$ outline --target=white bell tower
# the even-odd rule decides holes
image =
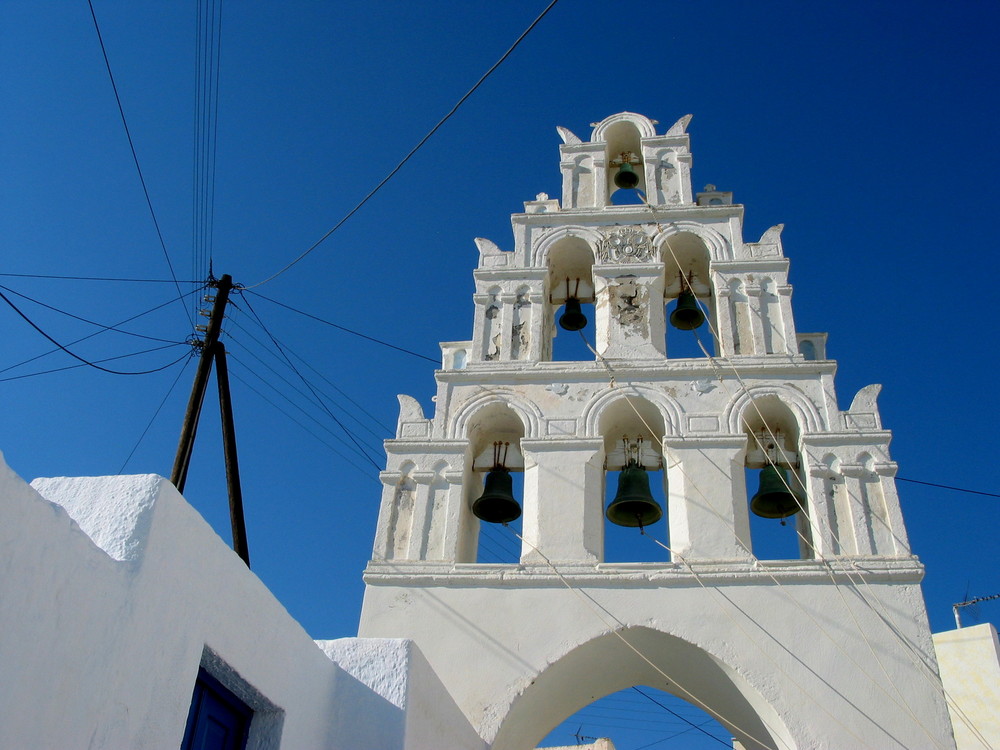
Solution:
[[[743,207],[712,186],[693,194],[687,115],[659,136],[652,120],[626,111],[596,124],[587,143],[561,127],[562,201],[541,194],[513,217],[513,251],[480,238],[472,341],[443,343],[433,418],[425,418],[418,401],[402,394],[396,438],[386,442],[387,464],[373,556],[365,573],[366,591],[359,636],[413,639],[479,739],[469,747],[529,750],[562,720],[599,697],[633,685],[649,685],[682,697],[714,715],[746,749],[955,748],[920,589],[923,567],[909,549],[875,385],[860,390],[846,411],[839,408],[824,334],[797,333],[779,224],[754,243],[742,239]],[[524,512],[520,561],[504,565],[476,562],[481,520],[472,512],[488,471],[523,473],[523,494],[495,506]],[[635,545],[662,544],[660,563],[605,562],[606,496],[611,472],[625,469],[641,499],[609,514],[635,531]],[[800,550],[796,559],[758,560],[751,534],[752,511],[790,525]],[[593,353],[584,361],[553,361],[553,336],[579,336],[558,326],[561,308],[570,327],[592,326]],[[694,341],[701,357],[676,357],[670,352]],[[761,492],[747,487],[746,470],[761,472]],[[642,488],[645,482],[663,490],[664,507]],[[642,192],[644,201],[616,205],[618,197]]]

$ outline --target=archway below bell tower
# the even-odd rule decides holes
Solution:
[[[679,697],[699,707],[719,721],[749,750],[795,747],[782,720],[774,709],[738,673],[690,642],[647,627],[631,627],[602,635],[577,647],[548,666],[513,703],[491,746],[492,750],[531,750],[563,719],[598,699],[625,688],[647,685]],[[644,660],[646,654],[656,655],[655,666]],[[671,672],[684,677],[676,682],[669,679]]]

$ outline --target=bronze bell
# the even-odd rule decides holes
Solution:
[[[634,460],[630,460],[620,473],[617,494],[606,510],[608,520],[618,525],[628,527],[644,527],[656,523],[662,516],[662,509],[653,497],[650,491],[648,474],[645,468]]]
[[[577,331],[586,327],[588,321],[581,308],[581,303],[579,299],[575,297],[568,297],[565,302],[565,310],[558,320],[560,327],[568,331]]]
[[[472,510],[475,516],[484,521],[491,523],[509,523],[520,517],[521,509],[513,494],[513,487],[512,478],[509,470],[503,467],[495,467],[486,476],[483,494],[473,503]]]
[[[678,297],[676,306],[670,317],[670,323],[676,328],[682,330],[692,330],[701,326],[705,322],[705,317],[697,302],[695,296],[689,288],[685,287]]]
[[[799,511],[804,503],[798,493],[789,492],[789,488],[793,486],[789,479],[786,468],[768,465],[761,470],[759,487],[758,491],[751,500],[751,509],[754,514],[766,518],[783,518],[793,515]]]
[[[618,188],[627,189],[635,188],[638,184],[639,178],[632,166],[629,162],[626,161],[621,164],[617,173],[614,178],[614,183]]]

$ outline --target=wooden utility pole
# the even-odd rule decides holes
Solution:
[[[218,340],[214,346],[222,425],[222,433],[230,508],[233,548],[249,567],[250,566],[237,455],[235,427],[230,393],[227,362],[224,344]]]
[[[234,549],[249,567],[249,560],[236,449],[235,431],[224,345],[219,340],[226,307],[233,284],[231,275],[225,274],[214,284],[216,295],[201,349],[201,353],[181,431],[180,437],[170,480],[180,492],[184,490],[201,412],[213,363],[217,366],[216,374],[219,391],[220,404]]]

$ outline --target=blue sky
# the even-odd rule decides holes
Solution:
[[[993,204],[999,160],[995,127],[1000,74],[993,45],[999,10],[991,3],[838,4],[561,0],[518,49],[372,200],[302,262],[255,292],[434,359],[438,342],[470,338],[477,235],[511,248],[509,216],[539,192],[560,195],[557,124],[587,138],[591,123],[625,109],[659,119],[662,129],[690,112],[695,187],[714,182],[744,205],[747,240],[782,221],[798,331],[827,331],[842,408],[867,383],[884,383],[880,406],[902,477],[996,493],[997,259]],[[544,6],[544,2],[341,2],[229,3],[223,13],[212,240],[213,269],[249,286],[268,277],[320,238],[376,184],[505,50]],[[380,441],[396,422],[396,393],[413,394],[430,414],[434,364],[348,335],[248,293],[226,324],[253,569],[315,638],[354,635],[379,499],[375,467],[345,447],[332,421],[278,377],[304,388],[277,358],[252,310],[312,381],[346,405],[340,414],[381,465]],[[1,273],[169,279],[169,272],[141,189],[86,2],[9,1],[0,8],[0,164]],[[0,451],[22,477],[118,474],[162,400],[164,404],[124,471],[169,474],[194,366],[177,365],[146,376],[116,376],[85,368],[4,380],[77,363],[63,353],[47,354],[52,346],[7,306],[0,307]],[[195,3],[93,2],[165,247],[181,281],[203,278],[194,250]],[[913,548],[929,569],[924,587],[933,630],[952,628],[951,603],[1000,592],[996,536],[1000,499],[898,483]],[[98,330],[13,293],[109,325],[176,297],[172,284],[69,281],[3,276],[4,293],[53,338],[66,343]],[[174,302],[125,326],[161,342],[106,332],[71,348],[92,361],[174,343],[173,347],[105,364],[119,370],[154,369],[181,357],[191,328],[182,305]],[[228,517],[218,419],[209,396],[185,495],[228,540]],[[983,604],[982,617],[998,621],[997,605]]]

